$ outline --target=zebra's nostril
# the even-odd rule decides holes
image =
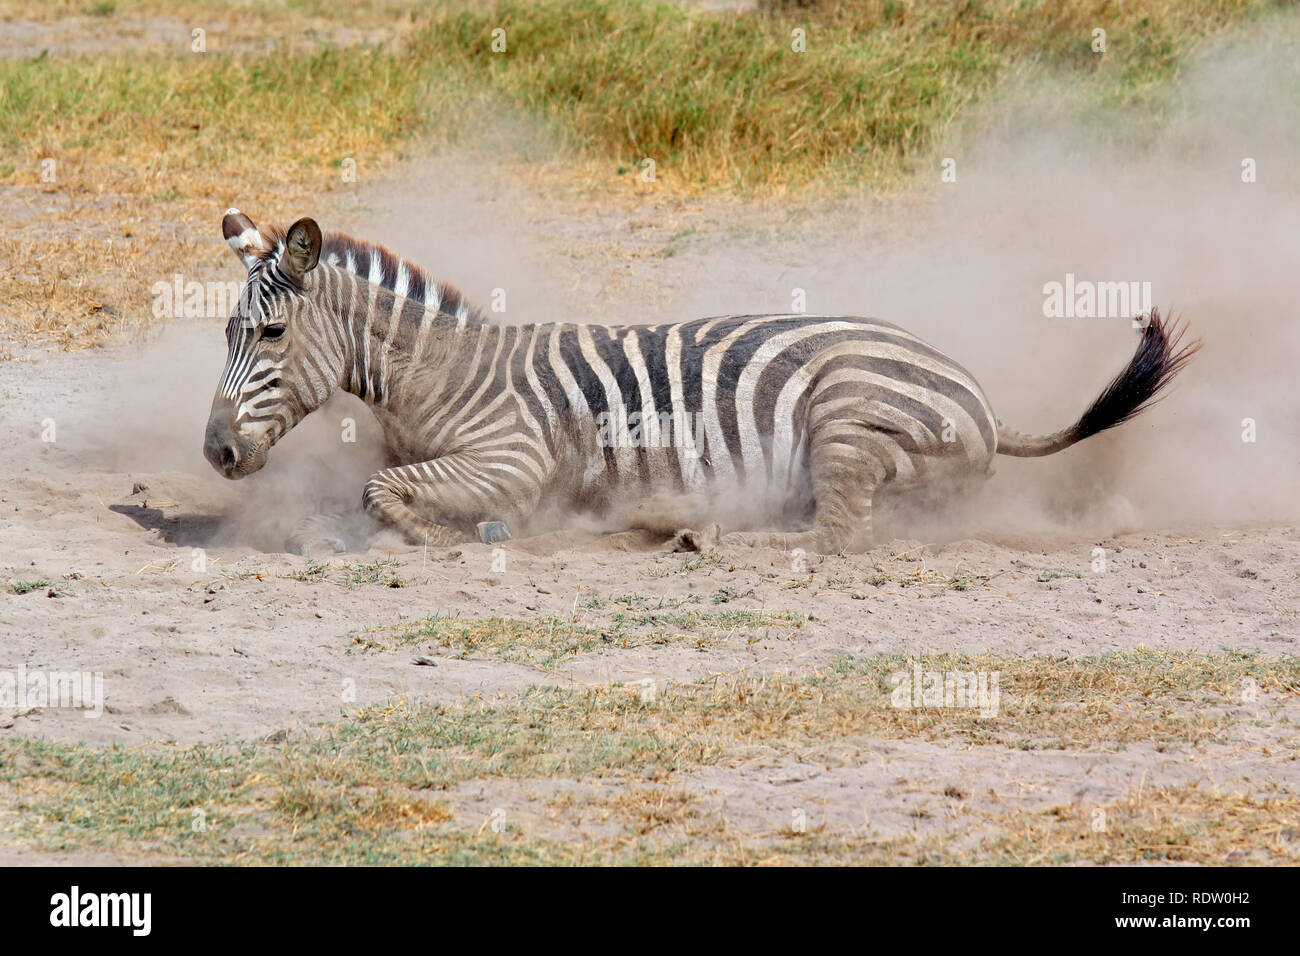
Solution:
[[[233,446],[227,444],[222,451],[222,465],[227,468],[235,466],[236,461],[236,456]]]

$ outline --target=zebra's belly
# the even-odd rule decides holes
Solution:
[[[636,527],[666,530],[716,521],[732,528],[799,526],[810,517],[812,497],[806,460],[778,470],[765,468],[738,472],[733,468],[722,474],[707,451],[699,452],[693,447],[671,446],[663,447],[617,447],[591,456],[577,494],[560,492],[574,508],[597,516],[613,527]]]
[[[652,444],[643,440],[607,443],[588,450],[586,470],[569,504],[603,519],[610,527],[640,527],[666,531],[718,522],[731,529],[795,530],[809,525],[815,504],[811,443],[836,444],[834,453],[864,463],[863,475],[879,475],[880,486],[895,490],[950,487],[987,473],[993,451],[969,433],[962,442],[940,427],[938,435],[915,427],[908,433],[901,432],[898,416],[889,417],[869,401],[855,404],[851,412],[824,418],[815,432],[808,423],[754,436],[752,446],[739,449],[724,443],[662,440]]]

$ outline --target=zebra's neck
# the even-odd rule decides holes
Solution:
[[[395,293],[382,282],[374,282],[350,270],[322,262],[312,291],[317,301],[317,312],[330,327],[323,338],[337,342],[337,369],[339,386],[370,404],[386,407],[403,379],[414,370],[454,373],[476,351],[483,336],[498,329],[484,321],[482,314],[450,286],[429,282],[427,294],[419,299]]]

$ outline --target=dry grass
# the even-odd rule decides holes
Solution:
[[[101,344],[114,330],[154,322],[152,286],[177,274],[200,281],[239,276],[218,235],[220,214],[231,205],[279,212],[319,208],[321,196],[346,187],[341,171],[344,158],[356,159],[363,180],[381,176],[399,160],[410,135],[418,130],[414,65],[395,77],[402,35],[411,29],[411,5],[379,2],[354,12],[355,21],[324,5],[118,4],[108,16],[90,18],[85,30],[106,31],[110,37],[86,54],[0,60],[0,183],[5,183],[6,238],[0,246],[0,341],[76,348]],[[180,16],[209,30],[209,52],[190,53],[188,32],[177,35],[170,48],[140,50],[141,38],[129,30],[113,38],[113,23],[163,14]],[[86,5],[64,3],[39,11],[48,19],[84,11]],[[284,38],[274,53],[264,53],[267,33]],[[9,5],[6,16],[34,12]]]
[[[52,56],[0,59],[0,188],[5,188],[7,242],[0,248],[0,335],[18,343],[97,344],[121,325],[150,322],[151,284],[180,273],[200,281],[233,272],[216,243],[216,218],[230,204],[273,215],[327,208],[352,159],[363,182],[382,177],[408,149],[446,147],[481,137],[484,115],[516,115],[539,129],[507,157],[527,180],[562,180],[593,195],[642,191],[788,196],[809,188],[899,190],[941,142],[950,146],[971,106],[1006,76],[1034,70],[1063,71],[1094,103],[1158,114],[1162,94],[1191,50],[1227,27],[1275,6],[1268,0],[1165,2],[1136,7],[1107,1],[951,3],[939,0],[815,4],[747,13],[707,12],[640,0],[577,0],[571,3],[503,2],[485,8],[454,3],[433,9],[387,0],[348,6],[133,2],[85,4],[61,0],[37,10],[5,0],[2,15],[45,18],[55,38]],[[80,46],[61,52],[54,20],[71,15]],[[1109,53],[1099,58],[1088,46],[1094,26],[1108,30]],[[189,24],[207,29],[208,52],[189,52]],[[649,187],[638,176],[645,156],[657,162],[657,182]],[[507,29],[507,52],[491,51],[491,29]],[[795,28],[807,30],[807,52],[789,49]]]
[[[1264,721],[1274,742],[1251,747],[1282,760],[1295,752],[1294,732],[1279,710],[1300,691],[1300,662],[1229,653],[1212,655],[1141,652],[1070,661],[960,657],[925,659],[926,668],[999,670],[1004,708],[988,720],[947,709],[905,711],[889,706],[889,675],[911,663],[901,658],[847,659],[827,672],[803,678],[741,676],[656,689],[617,685],[578,690],[538,689],[460,707],[418,707],[399,700],[278,744],[100,749],[21,738],[0,744],[0,780],[13,795],[14,836],[48,848],[117,849],[234,862],[802,862],[1043,863],[1160,861],[1237,862],[1230,854],[1250,849],[1269,863],[1293,859],[1299,829],[1295,794],[1224,786],[1143,788],[1097,807],[1051,806],[1040,810],[970,809],[917,835],[877,840],[732,829],[699,791],[666,781],[701,768],[749,765],[757,756],[846,761],[886,740],[929,740],[955,749],[1049,747],[1099,754],[1132,745],[1195,746],[1232,739]],[[517,827],[484,834],[483,821],[456,810],[455,788],[471,782],[567,781],[573,792],[549,801],[561,810],[547,834]],[[1240,690],[1248,677],[1261,693],[1243,715]],[[1093,830],[1097,808],[1104,811],[1105,830]]]
[[[805,833],[773,834],[767,843],[719,838],[713,855],[718,863],[737,865],[790,865],[794,864],[976,866],[1121,865],[1163,863],[1211,865],[1293,865],[1300,861],[1300,799],[1291,794],[1260,796],[1211,788],[1186,786],[1139,790],[1116,802],[1082,808],[1066,804],[1033,812],[971,813],[962,817],[959,825],[938,833],[881,838],[833,838],[814,828]]]
[[[1219,865],[1239,863],[1300,863],[1300,797],[1286,792],[1264,797],[1232,788],[1200,787],[1137,789],[1123,800],[1099,807],[1058,806],[1033,814],[1007,814],[982,821],[989,833],[975,852],[961,853],[930,850],[932,862],[957,863],[980,862],[1020,865],[1054,865],[1085,861],[1101,865],[1144,862],[1173,862]]]
[[[683,644],[701,649],[733,638],[751,641],[773,636],[788,637],[804,625],[804,617],[787,612],[736,610],[719,611],[662,609],[612,613],[602,621],[565,620],[549,617],[530,619],[432,617],[404,624],[371,628],[351,636],[353,647],[365,651],[386,651],[401,648],[423,649],[435,654],[446,650],[460,659],[496,659],[551,669],[584,655],[606,649],[617,650],[649,645]]]

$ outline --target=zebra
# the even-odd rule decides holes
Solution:
[[[1179,344],[1186,329],[1150,311],[1133,358],[1075,423],[1050,435],[1025,435],[1001,424],[972,375],[942,352],[892,323],[857,316],[731,315],[661,325],[503,324],[492,322],[456,290],[380,245],[322,229],[308,217],[285,229],[257,227],[247,215],[230,208],[223,219],[223,236],[248,269],[246,285],[226,327],[228,358],[216,389],[205,434],[204,455],[225,478],[240,479],[263,467],[271,446],[340,388],[368,402],[384,434],[386,466],[368,479],[361,494],[363,510],[415,546],[501,540],[548,512],[590,512],[625,527],[677,532],[677,547],[762,546],[830,553],[872,548],[872,499],[884,489],[942,486],[948,480],[989,475],[995,454],[1034,457],[1055,454],[1150,407],[1202,343]],[[736,529],[720,538],[709,519],[720,516]]]

